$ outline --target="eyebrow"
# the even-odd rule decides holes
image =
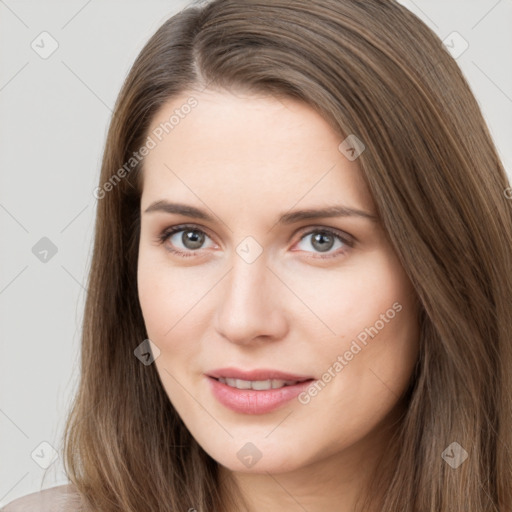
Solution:
[[[378,217],[368,212],[362,210],[341,205],[328,206],[330,207],[314,209],[306,209],[283,213],[280,216],[277,224],[286,225],[292,224],[304,220],[308,220],[320,218],[345,217],[359,217],[378,223]],[[160,212],[174,214],[178,214],[207,221],[214,222],[215,218],[205,211],[192,206],[179,203],[172,203],[165,200],[160,200],[151,204],[143,213]]]

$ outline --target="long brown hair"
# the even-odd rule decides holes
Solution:
[[[358,160],[387,234],[416,291],[421,307],[420,354],[407,396],[407,410],[388,449],[387,465],[378,469],[372,486],[361,498],[362,510],[371,505],[383,512],[512,511],[512,205],[505,192],[510,185],[479,107],[457,64],[434,33],[406,8],[391,0],[215,0],[200,7],[190,7],[165,22],[144,47],[127,76],[117,101],[105,148],[99,185],[94,245],[84,317],[81,356],[81,381],[64,431],[65,470],[90,510],[136,512],[179,511],[220,512],[227,506],[221,500],[218,465],[191,436],[167,397],[154,366],[141,364],[133,352],[147,336],[139,304],[136,282],[140,213],[142,160],[131,160],[147,140],[150,123],[161,106],[177,94],[204,88],[237,89],[299,99],[314,107],[343,138],[354,133],[367,147]],[[456,470],[441,455],[456,441],[469,455]]]

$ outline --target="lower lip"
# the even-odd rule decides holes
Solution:
[[[313,379],[292,385],[283,387],[278,389],[260,390],[247,389],[243,390],[231,387],[211,377],[208,377],[213,394],[221,404],[234,411],[239,413],[250,414],[262,414],[270,412],[296,397],[312,383]]]

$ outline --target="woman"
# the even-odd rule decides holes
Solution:
[[[188,511],[324,510],[341,511],[506,511],[512,509],[511,469],[512,261],[512,217],[508,181],[477,103],[460,71],[435,34],[405,8],[389,0],[216,0],[202,7],[188,9],[164,23],[138,56],[118,98],[106,145],[100,182],[94,194],[98,201],[95,243],[83,329],[81,384],[66,429],[64,453],[70,485],[54,491],[48,503],[65,493],[67,510]],[[25,497],[7,507],[7,511],[23,510]]]

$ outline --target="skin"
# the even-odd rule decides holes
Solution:
[[[279,214],[294,210],[343,204],[376,215],[375,205],[363,179],[357,160],[351,161],[337,148],[343,140],[314,109],[296,100],[221,91],[186,92],[165,104],[155,117],[149,132],[165,121],[193,95],[199,103],[145,158],[138,271],[139,298],[149,338],[161,351],[154,363],[172,404],[198,443],[220,464],[222,481],[238,484],[252,511],[350,511],[394,428],[392,424],[401,410],[400,395],[407,388],[418,354],[418,325],[415,292],[380,224],[362,217],[338,217],[299,221],[291,225],[277,225]],[[253,415],[232,412],[213,398],[205,373],[228,365],[246,369],[271,368],[321,379],[364,329],[374,325],[397,302],[402,308],[350,361],[305,405],[296,399],[269,413]],[[166,199],[200,208],[215,216],[213,222],[160,211],[144,212],[153,202]],[[157,237],[167,228],[187,222],[207,234],[199,250],[183,244],[181,231],[160,244]],[[315,229],[330,228],[355,239],[352,247],[337,239],[325,253],[314,241]],[[264,251],[250,264],[236,253],[237,246],[250,235]],[[237,452],[249,441],[261,451],[261,459],[249,469],[238,459]],[[169,252],[171,246],[192,256],[185,257]]]

